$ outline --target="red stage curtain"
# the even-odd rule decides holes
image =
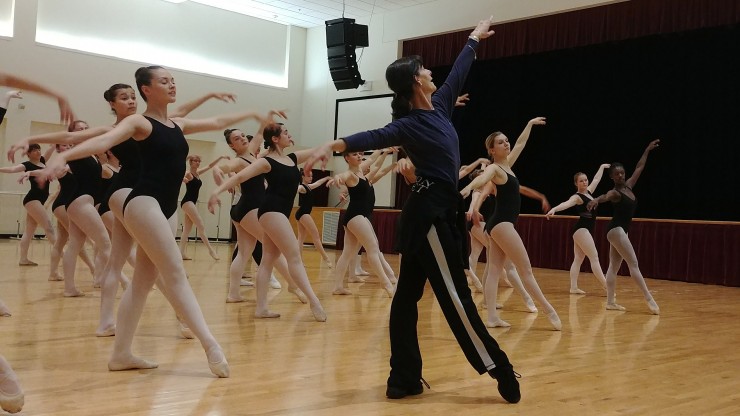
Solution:
[[[557,50],[616,41],[652,35],[672,33],[696,29],[740,23],[740,2],[735,0],[634,0],[607,5],[495,25],[495,41],[483,42],[477,50],[478,60],[485,60]],[[462,31],[416,39],[403,42],[403,56],[421,55],[427,68],[452,65],[470,32],[467,28]]]

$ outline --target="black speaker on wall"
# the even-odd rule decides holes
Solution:
[[[355,24],[355,20],[348,18],[340,18],[331,20],[325,22],[326,27],[327,54],[330,73],[335,86],[337,90],[351,89],[355,89],[366,82],[361,77],[357,63],[355,48],[369,46],[368,35],[368,27],[364,25]]]

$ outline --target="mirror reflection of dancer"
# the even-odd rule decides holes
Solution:
[[[572,231],[572,236],[574,244],[574,259],[570,269],[570,294],[586,294],[578,286],[578,279],[581,265],[584,259],[588,257],[592,271],[601,286],[606,290],[606,281],[598,259],[598,253],[593,238],[593,232],[596,220],[596,213],[587,209],[587,203],[594,199],[592,194],[600,182],[605,168],[609,168],[610,164],[602,164],[590,183],[585,173],[579,172],[574,175],[574,183],[577,189],[577,193],[573,195],[566,201],[556,206],[547,212],[546,218],[550,219],[555,213],[575,206],[579,218]]]
[[[21,411],[24,404],[24,393],[21,387],[17,376],[10,365],[1,354],[0,357],[0,408],[10,413],[16,413]],[[61,120],[66,123],[70,122],[74,119],[74,115],[66,98],[60,94],[48,88],[31,81],[6,73],[0,72],[0,86],[7,86],[11,88],[20,89],[33,92],[51,97],[58,101],[61,114]],[[0,316],[10,316],[10,312],[0,298]],[[4,102],[0,106],[0,124],[5,116],[8,103]],[[18,97],[20,93],[12,92],[14,97]]]
[[[617,273],[623,260],[627,263],[631,277],[642,291],[650,311],[657,316],[660,312],[659,308],[652,296],[639,269],[636,255],[627,234],[636,206],[636,198],[632,189],[636,183],[645,167],[648,155],[652,150],[659,146],[660,140],[654,140],[648,145],[629,179],[625,179],[625,169],[621,163],[612,163],[609,169],[609,175],[615,185],[613,189],[589,202],[586,207],[592,211],[602,202],[611,202],[614,207],[613,216],[608,226],[607,237],[610,244],[609,265],[606,275],[607,297],[606,309],[623,311],[627,309],[616,303],[615,294]]]
[[[479,315],[471,294],[463,268],[460,246],[461,236],[457,230],[456,217],[460,197],[457,186],[460,164],[459,139],[450,119],[454,105],[473,61],[479,41],[492,35],[490,18],[480,22],[470,35],[445,82],[438,90],[432,82],[432,75],[417,56],[400,58],[386,68],[386,81],[395,94],[392,104],[394,120],[383,128],[362,132],[329,142],[317,148],[304,169],[310,169],[315,161],[322,160],[325,165],[332,152],[355,151],[401,145],[416,167],[417,180],[401,214],[401,244],[402,254],[399,281],[390,312],[391,371],[387,383],[386,397],[396,399],[422,393],[422,363],[417,334],[418,303],[424,292],[425,283],[429,281],[447,320],[470,364],[481,374],[486,373],[497,379],[499,392],[506,401],[516,404],[521,398],[517,376],[507,356],[488,332]]]
[[[495,307],[498,290],[498,283],[501,278],[506,257],[510,258],[519,273],[527,290],[542,306],[554,330],[561,330],[562,324],[556,311],[545,297],[535,279],[529,258],[521,238],[514,227],[519,215],[521,202],[519,181],[511,169],[526,145],[533,126],[546,124],[544,117],[538,117],[529,121],[511,150],[508,138],[502,132],[494,132],[487,137],[485,144],[493,162],[483,172],[460,192],[466,197],[472,190],[491,182],[496,186],[496,207],[492,216],[487,220],[485,229],[491,238],[488,248],[487,255],[490,265],[484,289],[487,302],[489,318],[487,323],[488,327],[507,327],[511,325],[499,317]],[[474,223],[480,220],[480,214],[476,212],[473,218]]]

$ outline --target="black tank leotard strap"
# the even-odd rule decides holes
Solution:
[[[154,119],[147,117],[152,126],[152,132],[147,138],[137,142],[141,157],[141,169],[138,181],[128,196],[124,204],[124,210],[130,201],[139,196],[148,196],[153,198],[157,201],[164,216],[169,219],[176,211],[180,186],[186,170],[185,163],[189,148],[188,144],[179,126],[175,122],[173,127],[169,127]]]
[[[636,208],[636,198],[632,199],[622,192],[615,189],[619,193],[621,197],[619,202],[613,204],[613,216],[607,227],[607,232],[614,228],[621,227],[627,234]]]
[[[582,228],[586,228],[589,232],[593,234],[594,226],[595,228],[596,215],[594,211],[589,211],[587,208],[587,203],[594,199],[589,191],[587,195],[579,193],[575,194],[581,198],[582,204],[574,206],[578,214],[579,218],[572,230],[572,233],[575,233],[578,229]]]
[[[505,222],[516,224],[520,210],[521,203],[520,186],[517,178],[505,171],[508,180],[503,184],[496,184],[497,191],[496,194],[496,206],[493,214],[486,222],[485,230],[488,234],[497,224]]]
[[[297,191],[297,187],[301,180],[301,175],[297,165],[297,156],[292,153],[287,156],[293,161],[294,166],[285,165],[268,156],[265,157],[272,169],[265,176],[268,186],[265,192],[265,198],[258,212],[258,218],[267,212],[280,212],[288,219],[292,208],[294,199]]]

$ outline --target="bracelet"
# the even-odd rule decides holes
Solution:
[[[480,42],[480,38],[478,36],[471,34],[470,36],[469,34],[469,39],[471,39],[477,42]]]

